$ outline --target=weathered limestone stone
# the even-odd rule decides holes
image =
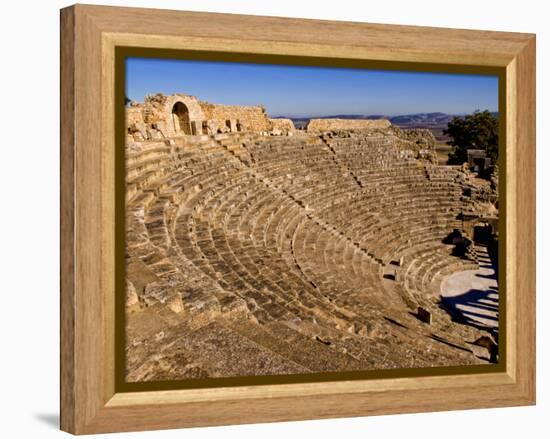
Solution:
[[[134,103],[133,102],[132,106],[126,108],[126,122],[128,127],[137,124],[144,124],[144,116],[143,111],[141,105]]]
[[[263,106],[249,106],[227,105],[214,104],[200,101],[200,105],[206,120],[213,120],[218,124],[218,128],[226,126],[226,121],[234,121],[238,120],[241,127],[241,131],[251,131],[256,132],[269,130],[272,126]],[[237,131],[236,121],[234,128],[230,127],[230,131],[234,132]]]
[[[207,120],[206,122],[205,120],[206,129],[206,133],[210,135],[213,135],[217,133],[218,131],[218,124],[216,121],[212,120]]]
[[[494,183],[455,167],[434,165],[429,159],[432,138],[423,130],[401,130],[378,121],[357,122],[362,128],[337,128],[324,131],[292,130],[290,125],[279,119],[269,120],[261,107],[215,106],[184,95],[149,97],[144,104],[131,104],[126,161],[126,276],[129,284],[126,299],[128,312],[126,379],[139,381],[278,374],[486,364],[497,357],[476,356],[471,343],[489,332],[481,326],[456,321],[441,300],[441,282],[454,273],[477,269],[482,259],[470,246],[457,255],[460,242],[446,239],[455,229],[470,242],[483,224],[487,245],[497,243],[498,200]]]
[[[126,283],[126,308],[128,312],[133,312],[141,310],[141,306],[138,295],[134,286],[132,282],[128,281]]]
[[[169,96],[158,94],[146,97],[144,104],[133,102],[126,110],[127,125],[129,134],[141,133],[141,137],[135,138],[139,141],[183,136],[235,132],[267,132],[273,128],[273,123],[267,116],[264,106],[245,106],[216,104],[200,101],[196,97],[179,93]],[[284,126],[283,133],[293,129],[291,121],[278,122]]]
[[[163,135],[162,134],[159,130],[155,129],[151,129],[147,130],[147,138],[151,140],[161,140],[163,139]]]
[[[131,134],[139,133],[141,135],[141,139],[143,140],[147,139],[147,127],[145,123],[135,121],[137,122],[133,122],[128,125],[128,132]]]
[[[181,294],[180,294],[176,292],[170,296],[167,300],[166,304],[173,312],[178,313],[182,312],[184,309],[184,307]]]
[[[417,316],[419,320],[430,325],[432,320],[432,316],[430,312],[424,308],[422,307],[418,307],[417,312]]]
[[[236,132],[238,131],[237,126],[237,119],[230,119],[226,121],[226,125],[229,127],[229,131],[232,132]]]
[[[169,132],[166,122],[156,122],[152,124],[152,127],[157,130],[165,137],[167,136]]]
[[[402,129],[394,126],[393,125],[389,131],[397,137],[396,146],[403,149],[412,151],[416,154],[415,158],[429,161],[433,163],[437,163],[437,156],[435,148],[436,140],[432,132],[427,129]]]
[[[272,126],[272,131],[271,131],[273,135],[288,135],[294,131],[295,131],[295,126],[291,119],[285,118],[270,118],[269,121]],[[280,134],[273,133],[277,130]]]
[[[371,129],[383,129],[388,128],[392,125],[388,120],[384,119],[375,120],[361,119],[333,119],[328,118],[324,119],[311,119],[306,126],[306,130],[309,132],[317,132],[337,130]]]
[[[483,347],[487,349],[489,356],[490,362],[495,363],[498,361],[498,345],[490,336],[484,335],[479,338],[472,343],[474,345]]]

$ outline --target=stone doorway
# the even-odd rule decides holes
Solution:
[[[174,130],[175,134],[191,134],[191,127],[189,115],[189,111],[187,107],[184,103],[180,102],[176,102],[172,109],[172,115]]]
[[[491,225],[482,223],[483,224],[476,224],[474,227],[473,237],[476,244],[488,245],[491,241],[492,233],[492,229]]]

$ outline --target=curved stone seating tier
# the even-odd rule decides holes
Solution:
[[[404,263],[401,269],[405,293],[411,298],[414,306],[420,305],[435,312],[439,310],[439,286],[443,278],[455,272],[474,269],[478,268],[478,264],[469,259],[463,259],[451,256],[451,252],[452,246],[448,246],[442,245],[439,241],[423,243],[411,248],[403,256]],[[445,317],[443,321],[448,321],[446,314],[439,312],[431,313],[437,318]]]
[[[380,239],[386,243],[386,247],[391,243],[395,243],[395,247],[402,250],[401,243],[408,240],[421,241],[424,237],[423,232],[427,232],[432,235],[432,239],[436,237],[443,239],[456,224],[456,213],[451,210],[444,212],[445,200],[421,204],[414,206],[409,206],[391,203],[386,206],[383,202],[355,200],[351,203],[341,203],[332,207],[335,213],[330,215],[327,219],[331,224],[335,224],[339,230],[343,230],[347,236],[383,259],[389,257],[392,250],[387,248],[383,250],[377,243]],[[378,204],[386,208],[381,212],[368,207]],[[318,215],[323,216],[324,212]]]
[[[202,312],[220,312],[220,299],[228,297],[228,293],[215,283],[209,281],[200,270],[188,263],[186,259],[182,258],[171,248],[167,251],[157,247],[147,238],[146,227],[139,211],[131,213],[127,226],[133,239],[131,244],[127,245],[127,279],[134,284],[143,303],[148,306],[154,305],[158,303],[169,305],[175,299],[179,299],[183,308],[192,311],[198,310]],[[233,305],[237,304],[237,300],[232,300]]]
[[[282,260],[277,252],[269,252],[264,237],[265,232],[235,229],[234,233],[229,234],[226,230],[220,229],[213,230],[214,225],[209,223],[204,214],[201,222],[195,219],[195,229],[200,231],[209,228],[212,239],[212,243],[208,240],[196,240],[185,245],[189,257],[198,256],[191,253],[190,248],[195,247],[202,253],[201,258],[209,261],[214,270],[208,272],[214,276],[218,276],[220,272],[230,267],[244,283],[237,282],[241,288],[239,294],[243,297],[250,297],[252,302],[251,311],[260,321],[281,318],[281,304],[293,304],[296,300],[288,294],[293,292],[292,286],[300,285],[299,290],[304,294],[312,287],[303,281],[292,268],[288,266],[287,261]],[[259,305],[253,301],[267,299],[272,293],[280,303],[271,301],[266,304],[262,303]],[[311,312],[302,310],[299,314],[302,318]],[[264,207],[278,205],[272,201],[268,203],[264,203]],[[179,218],[186,225],[190,223],[189,218]],[[248,192],[253,188],[253,184],[246,185]],[[270,290],[266,292],[260,289],[262,285]],[[322,303],[315,299],[318,303],[318,307],[322,309]],[[263,267],[262,271],[258,271],[258,266]],[[222,263],[219,254],[224,259]],[[236,212],[240,214],[240,208]]]
[[[287,358],[294,371],[330,370],[340,364],[345,370],[480,363],[465,343],[477,334],[474,328],[459,328],[434,301],[444,275],[473,267],[475,262],[455,257],[441,240],[461,225],[457,217],[466,204],[456,170],[424,165],[397,148],[391,136],[352,133],[353,137],[316,136],[272,137],[240,133],[233,135],[179,137],[165,144],[152,144],[142,151],[127,152],[127,273],[145,311],[167,305],[173,312],[187,311],[185,319],[195,323],[177,329],[200,338],[218,332],[261,347],[261,355]],[[418,305],[431,310],[433,325],[426,325],[410,314]],[[401,260],[397,279],[388,281],[383,275],[386,265]],[[133,363],[134,376],[149,376],[138,365]],[[292,343],[310,346],[302,354]],[[325,369],[319,362],[317,351],[323,352]],[[165,367],[178,368],[172,361]]]

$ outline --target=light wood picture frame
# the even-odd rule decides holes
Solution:
[[[535,404],[535,35],[529,34],[480,31],[191,12],[84,5],[76,5],[61,10],[61,430],[79,434],[370,415],[526,405]],[[366,379],[334,380],[162,390],[125,391],[117,382],[117,294],[116,258],[121,255],[116,243],[120,229],[116,224],[117,190],[117,126],[120,122],[115,105],[117,86],[117,52],[130,48],[281,57],[315,57],[330,61],[355,60],[375,66],[387,63],[404,69],[416,65],[467,72],[473,68],[498,72],[504,124],[501,147],[503,184],[501,204],[505,205],[505,221],[501,222],[505,258],[501,270],[505,272],[505,312],[500,317],[501,330],[505,333],[504,359],[494,371],[481,373],[370,377]]]

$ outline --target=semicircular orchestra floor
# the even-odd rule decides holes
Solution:
[[[471,270],[454,273],[446,278],[441,285],[441,293],[443,305],[458,318],[469,324],[476,325],[482,328],[486,328],[493,333],[498,333],[499,305],[499,298],[496,268],[485,247],[481,246],[476,246],[478,261],[480,268],[476,270]]]

